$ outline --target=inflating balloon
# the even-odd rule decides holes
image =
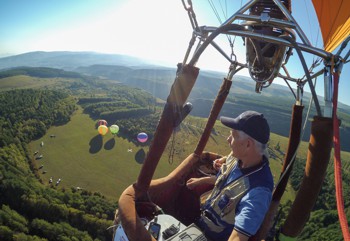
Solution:
[[[101,125],[98,127],[98,131],[100,135],[106,135],[104,134],[108,133],[108,127],[105,125]]]
[[[146,142],[148,139],[148,135],[146,133],[142,132],[138,134],[137,137],[138,141],[142,143]]]
[[[99,120],[98,122],[98,126],[103,125],[107,126],[107,121],[105,120]]]
[[[114,124],[115,125],[111,125],[110,128],[110,130],[113,135],[116,135],[119,131],[119,126]]]

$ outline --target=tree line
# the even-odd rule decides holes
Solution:
[[[45,67],[18,67],[7,70],[1,71],[0,74],[0,79],[13,76],[22,75],[27,75],[32,77],[49,78],[57,77],[66,78],[81,78],[82,76],[81,74],[74,72],[67,71],[60,69]]]
[[[135,89],[121,85],[116,85],[118,86],[109,92],[108,96],[102,97],[99,96],[83,97],[79,99],[78,104],[82,106],[85,113],[89,114],[91,118],[96,120],[100,119],[104,119],[111,125],[116,124],[120,127],[119,134],[137,144],[136,139],[137,134],[141,132],[146,132],[151,140],[152,139],[160,117],[160,111],[161,107],[156,103],[156,99],[149,93],[139,89]]]
[[[0,130],[2,134],[0,137],[0,147],[14,143],[15,138],[27,143],[44,135],[49,127],[53,125],[60,125],[66,123],[70,120],[70,116],[76,109],[74,99],[67,94],[58,91],[40,90],[27,89],[25,90],[13,90],[0,93]]]

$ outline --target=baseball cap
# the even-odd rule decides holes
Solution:
[[[270,129],[266,119],[264,118],[263,114],[260,113],[255,111],[245,111],[237,117],[235,118],[226,117],[222,116],[220,119],[222,123],[222,124],[235,130],[239,130],[242,131],[257,141],[261,143],[265,144],[268,142],[270,134]]]

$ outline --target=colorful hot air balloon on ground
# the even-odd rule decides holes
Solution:
[[[98,130],[99,134],[103,136],[107,133],[108,133],[108,127],[105,125],[100,125],[98,128]]]
[[[98,126],[103,125],[107,126],[107,124],[108,124],[106,120],[99,120],[98,122]]]
[[[137,137],[138,141],[142,143],[145,143],[148,139],[148,135],[146,133],[142,132],[138,134]]]
[[[119,126],[115,124],[110,126],[110,130],[113,135],[116,135],[119,131]]]

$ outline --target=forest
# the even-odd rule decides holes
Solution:
[[[68,190],[58,190],[46,187],[40,183],[36,174],[37,167],[31,162],[32,156],[27,147],[29,141],[42,136],[51,125],[61,125],[66,123],[70,120],[70,116],[76,108],[74,100],[68,95],[57,91],[27,89],[29,90],[16,90],[5,92],[0,92],[0,111],[1,115],[0,124],[1,137],[0,162],[0,239],[4,241],[11,240],[111,240],[111,231],[105,231],[112,223],[117,204],[106,200],[101,194],[89,192],[85,190],[79,191],[73,188]]]
[[[91,118],[96,120],[101,119],[105,119],[110,124],[118,124],[120,128],[120,133],[128,139],[136,144],[135,138],[140,130],[148,133],[150,141],[153,137],[153,134],[156,128],[160,115],[162,104],[157,103],[156,99],[147,92],[138,89],[134,89],[120,84],[111,90],[110,89],[111,94],[107,97],[98,97],[94,96],[90,97],[83,97],[79,98],[78,104],[83,107],[85,113],[89,114]]]
[[[341,232],[337,210],[334,179],[334,167],[331,159],[330,163],[321,189],[315,205],[309,219],[297,240],[309,240],[318,241],[323,240],[342,241],[343,237]],[[304,171],[306,160],[304,159],[297,158],[293,166],[293,170],[289,180],[294,190],[298,190],[304,175]],[[350,163],[346,161],[343,165],[343,189],[344,203],[346,214],[349,221],[350,213],[350,200],[345,197],[350,197],[350,187],[346,184],[350,183]],[[286,216],[292,204],[290,201],[285,205],[281,205],[279,216],[279,219],[276,224],[275,232],[279,231],[280,227],[284,222],[287,216]]]
[[[32,160],[32,154],[28,149],[28,143],[43,136],[52,125],[63,125],[70,121],[71,116],[77,108],[77,104],[81,105],[88,114],[94,119],[105,118],[111,123],[117,120],[120,126],[125,126],[129,128],[121,128],[120,132],[127,137],[133,137],[141,127],[147,132],[153,133],[159,118],[159,109],[154,98],[148,93],[121,85],[115,88],[112,95],[105,97],[81,97],[78,101],[67,91],[63,91],[36,89],[25,89],[0,92],[0,152],[0,240],[112,240],[112,231],[107,229],[112,224],[117,203],[109,201],[100,194],[74,188],[60,190],[55,187],[49,188],[41,184],[37,166]],[[108,88],[103,83],[100,87]],[[72,87],[74,92],[75,85],[73,82]],[[90,85],[94,84],[93,80]]]

